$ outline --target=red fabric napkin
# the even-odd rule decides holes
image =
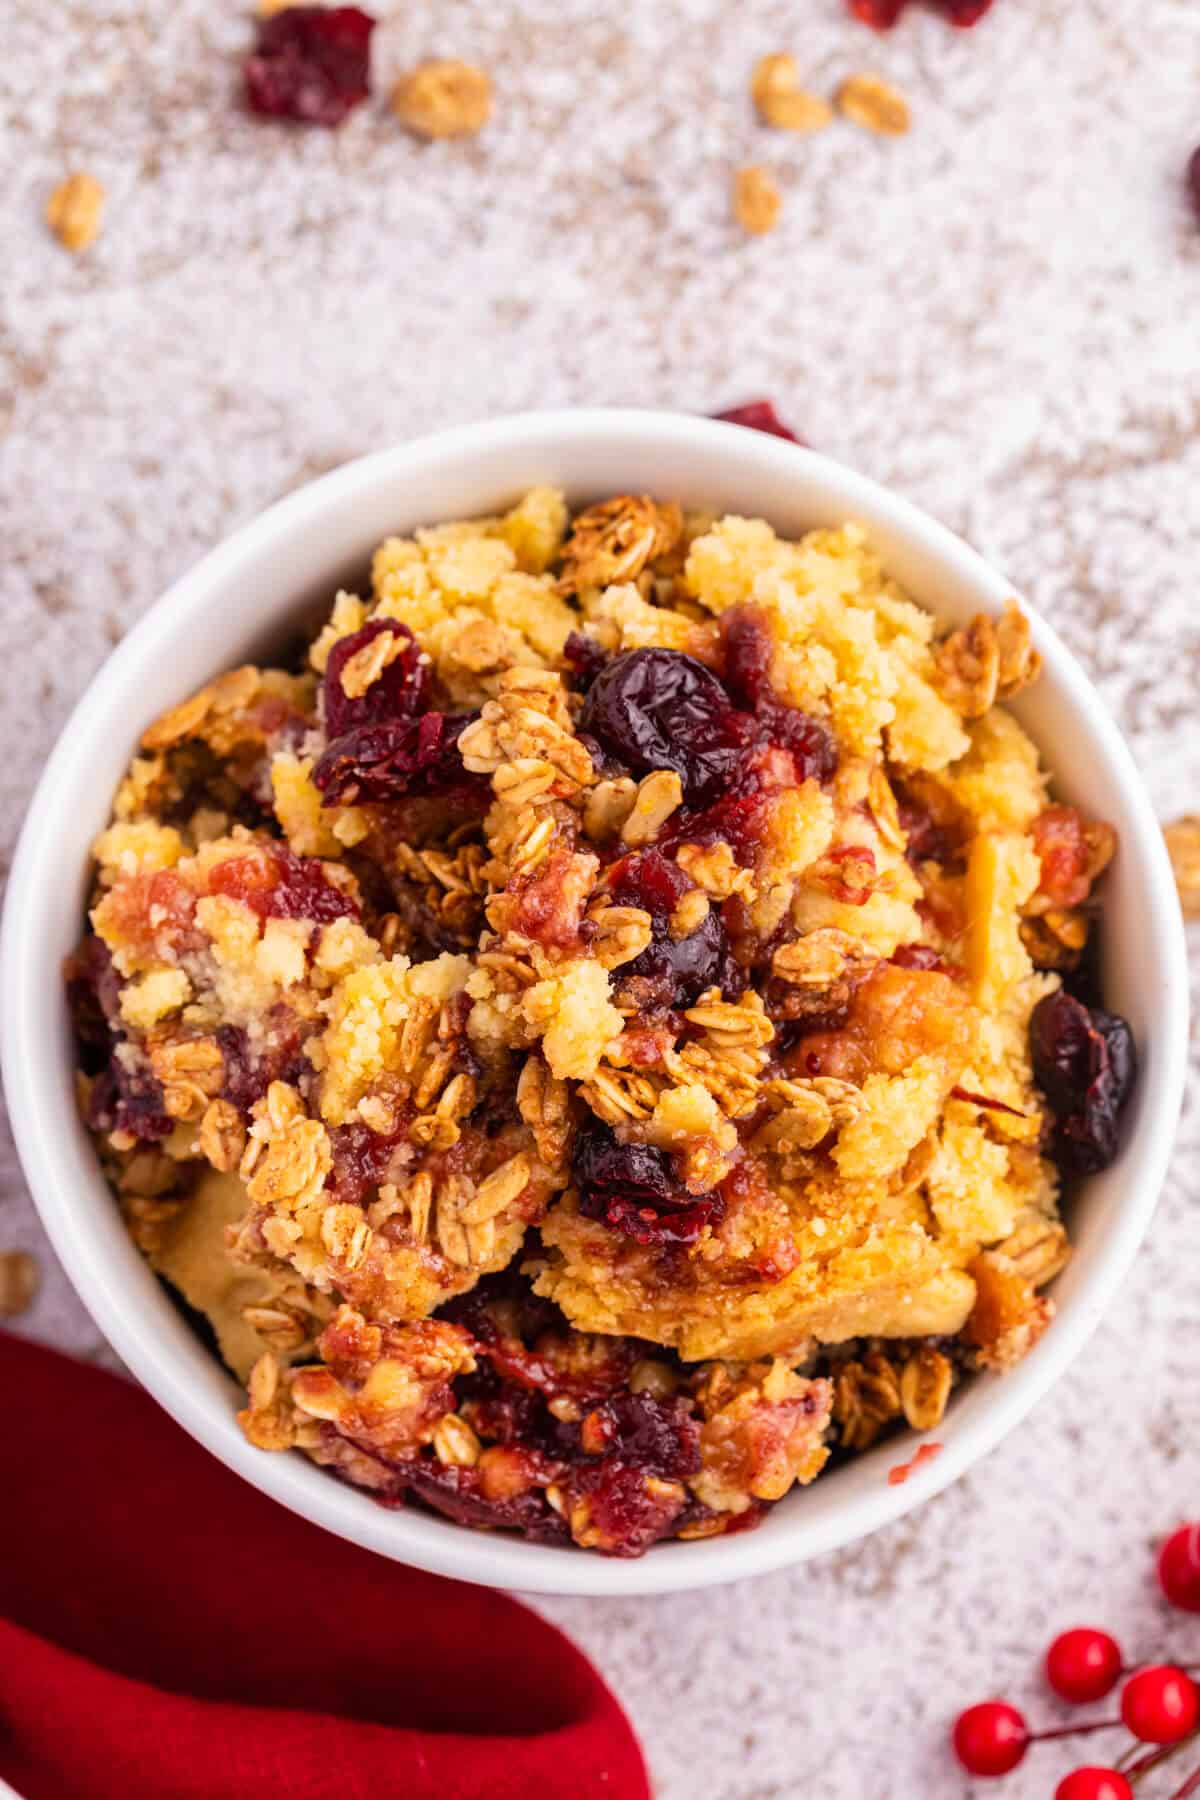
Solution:
[[[0,1333],[0,1387],[5,1403],[0,1472],[0,1774],[27,1800],[462,1800],[577,1799],[649,1800],[648,1778],[632,1728],[594,1669],[554,1627],[501,1594],[401,1568],[313,1527],[258,1493],[202,1450],[139,1389],[115,1377]]]

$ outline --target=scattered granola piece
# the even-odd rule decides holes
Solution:
[[[834,114],[825,99],[801,88],[794,58],[786,52],[764,56],[755,68],[751,83],[752,99],[764,123],[782,129],[805,132],[818,130],[829,124]]]
[[[1200,815],[1188,815],[1165,827],[1164,834],[1174,873],[1183,911],[1186,917],[1200,917]]]
[[[428,60],[402,76],[393,90],[392,109],[405,127],[420,137],[435,139],[473,135],[481,130],[491,116],[493,96],[492,82],[484,70],[459,60]]]
[[[881,77],[868,73],[859,73],[846,78],[838,89],[835,99],[839,111],[850,120],[875,134],[884,135],[903,135],[910,129],[911,119],[909,106],[901,93]]]
[[[777,223],[782,204],[782,196],[771,171],[760,165],[752,165],[740,169],[733,175],[732,208],[735,219],[747,233],[760,235],[770,232]]]
[[[25,1251],[10,1251],[0,1254],[0,1317],[15,1317],[26,1311],[31,1304],[39,1286],[39,1270],[35,1259]]]
[[[51,194],[45,208],[46,221],[53,233],[66,248],[77,253],[88,247],[99,233],[105,196],[104,188],[94,176],[85,172],[75,172],[68,176]]]

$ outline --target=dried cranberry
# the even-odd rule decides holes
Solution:
[[[659,1248],[687,1247],[697,1242],[706,1228],[718,1226],[725,1214],[725,1203],[720,1195],[712,1194],[670,1212],[660,1213],[649,1207],[641,1206],[621,1195],[611,1200],[601,1213],[581,1199],[581,1209],[587,1216],[602,1217],[607,1226],[644,1246]]]
[[[64,970],[68,1004],[77,1041],[82,1051],[90,1053],[88,1072],[93,1073],[106,1062],[111,1049],[115,1027],[119,1036],[121,980],[115,969],[107,946],[96,934],[89,934],[65,963]],[[96,1063],[98,1053],[103,1060]]]
[[[635,772],[672,769],[681,777],[685,798],[692,804],[705,804],[731,782],[748,751],[761,742],[756,720],[735,708],[721,681],[697,659],[673,650],[654,648],[629,651],[610,660],[591,685],[578,724]]]
[[[671,818],[657,840],[658,847],[669,852],[684,843],[706,845],[722,842],[728,843],[736,861],[744,867],[752,867],[770,816],[771,797],[764,793],[752,793],[744,796],[732,795],[698,811],[683,809]]]
[[[757,716],[765,741],[787,751],[793,758],[797,783],[811,778],[821,782],[829,781],[837,767],[836,741],[824,723],[778,699],[769,676],[775,646],[769,623],[755,607],[737,607],[723,615],[724,682],[736,703]]]
[[[264,1029],[257,1034],[254,1047],[244,1028],[228,1025],[219,1027],[215,1036],[225,1064],[220,1095],[246,1116],[275,1080],[281,1080],[295,1085],[303,1074],[311,1071],[303,1052],[303,1042],[299,1020],[289,1008],[279,1005],[267,1015]]]
[[[654,1543],[670,1534],[685,1504],[683,1495],[648,1488],[646,1475],[611,1458],[590,1468],[584,1467],[573,1472],[570,1484],[571,1499],[586,1501],[589,1530],[595,1533],[597,1545],[609,1554],[628,1557],[640,1556]]]
[[[965,835],[961,830],[936,820],[926,804],[906,792],[902,784],[894,783],[899,821],[906,836],[905,858],[913,866],[926,861],[951,864],[961,857]]]
[[[564,642],[563,655],[571,685],[576,692],[585,693],[608,660],[608,654],[597,640],[583,633],[572,631]]]
[[[878,30],[891,29],[899,20],[908,4],[908,0],[849,0],[849,9],[856,18]]]
[[[701,1465],[699,1446],[699,1426],[692,1415],[690,1402],[679,1395],[662,1401],[648,1394],[625,1393],[616,1395],[599,1409],[611,1429],[610,1453],[627,1466],[640,1468],[666,1480],[681,1480],[698,1472]]]
[[[1066,908],[1080,905],[1087,899],[1092,885],[1095,855],[1093,833],[1085,816],[1077,808],[1056,804],[1046,808],[1033,820],[1030,831],[1041,867],[1038,891],[1055,907]]]
[[[336,127],[370,92],[369,51],[375,18],[356,7],[293,6],[261,21],[255,51],[242,65],[248,103],[255,113]]]
[[[1188,162],[1185,174],[1185,182],[1186,190],[1196,222],[1200,225],[1200,147],[1192,155]]]
[[[163,1087],[148,1069],[128,1068],[117,1047],[107,1069],[94,1079],[89,1098],[87,1122],[92,1130],[106,1133],[122,1129],[141,1141],[159,1141],[170,1135],[175,1122],[165,1113]]]
[[[610,871],[608,886],[613,904],[638,908],[649,913],[653,937],[646,949],[620,969],[621,982],[643,979],[653,984],[646,997],[660,1008],[683,1008],[693,1004],[708,989],[716,985],[729,998],[741,992],[746,982],[734,958],[718,911],[711,907],[696,930],[679,940],[671,937],[670,919],[680,899],[696,885],[677,864],[655,849],[627,856]]]
[[[676,1179],[669,1155],[653,1146],[621,1142],[609,1126],[592,1117],[577,1135],[573,1159],[573,1173],[580,1190],[580,1210],[585,1216],[602,1220],[607,1226],[645,1245],[689,1245],[697,1240],[705,1226],[723,1216],[724,1203],[718,1194],[695,1201]]]
[[[301,919],[327,924],[342,917],[357,917],[359,909],[354,899],[328,879],[324,864],[317,858],[299,857],[285,845],[273,844],[260,855],[236,856],[215,865],[208,876],[210,892],[237,899],[264,918]]]
[[[896,947],[889,960],[897,966],[906,969],[927,971],[950,972],[950,965],[932,948],[919,943],[911,943]]]
[[[387,1178],[390,1164],[398,1146],[406,1141],[408,1120],[402,1117],[393,1131],[387,1134],[377,1133],[358,1121],[334,1128],[330,1133],[333,1168],[331,1182],[338,1201],[349,1204],[362,1204],[368,1194]]]
[[[1097,1008],[1091,1009],[1061,990],[1042,999],[1033,1010],[1030,1025],[1031,1051],[1035,1078],[1056,1117],[1054,1153],[1063,1166],[1084,1173],[1095,1173],[1109,1166],[1117,1154],[1119,1117],[1136,1079],[1136,1053],[1132,1033],[1125,1019]]]
[[[979,22],[991,8],[994,0],[933,0],[935,9],[952,24],[961,28],[970,28]]]
[[[486,777],[471,775],[464,766],[456,743],[470,718],[427,712],[418,718],[407,717],[357,728],[332,742],[313,770],[313,780],[328,804],[356,803],[360,801],[390,802],[403,797],[441,795],[485,804],[490,788]]]
[[[360,630],[337,641],[330,652],[323,684],[324,717],[327,736],[331,741],[356,728],[426,711],[432,668],[409,629],[396,620],[370,620]],[[361,696],[347,697],[341,679],[345,666],[356,653],[385,633],[401,641],[402,647]]]
[[[686,1203],[686,1193],[676,1180],[670,1155],[651,1145],[621,1142],[611,1128],[596,1118],[590,1118],[577,1134],[572,1162],[573,1176],[583,1192],[607,1197],[619,1193],[639,1204],[671,1206]]]
[[[857,18],[878,30],[890,29],[899,21],[910,0],[848,0],[849,10]],[[933,9],[950,23],[961,28],[969,28],[978,23],[991,8],[994,0],[930,0]]]
[[[780,420],[771,401],[759,400],[711,415],[716,421],[727,422],[802,444],[806,441],[801,438]]]
[[[570,1541],[566,1523],[545,1499],[542,1491],[535,1486],[505,1500],[488,1500],[483,1493],[479,1475],[476,1469],[442,1465],[434,1460],[422,1460],[404,1479],[405,1485],[428,1505],[457,1523],[477,1527],[517,1530],[529,1540],[552,1543]]]

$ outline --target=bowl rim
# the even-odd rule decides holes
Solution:
[[[285,543],[296,526],[339,510],[384,481],[400,482],[422,462],[461,466],[489,451],[549,446],[556,454],[605,441],[611,448],[632,440],[685,451],[701,444],[775,475],[808,478],[836,488],[848,517],[865,512],[937,562],[951,578],[997,607],[1013,586],[956,535],[900,495],[808,448],[707,418],[629,408],[590,408],[522,413],[450,428],[359,457],[287,495],[239,527],[178,578],[132,627],[84,690],[58,738],[31,799],[12,866],[0,939],[0,1059],[20,1161],[44,1226],[69,1277],[101,1331],[140,1381],[181,1425],[236,1472],[304,1517],[396,1560],[460,1579],[536,1592],[617,1597],[683,1591],[768,1572],[850,1544],[899,1518],[952,1483],[1018,1424],[1079,1353],[1121,1281],[1150,1222],[1165,1174],[1183,1094],[1187,1048],[1187,955],[1167,849],[1131,755],[1097,692],[1051,627],[1027,605],[1035,637],[1067,713],[1083,720],[1101,750],[1105,778],[1121,793],[1136,826],[1132,845],[1151,909],[1148,925],[1162,965],[1157,1069],[1153,1086],[1141,1095],[1138,1162],[1131,1163],[1112,1229],[1096,1250],[1078,1291],[1034,1352],[989,1389],[989,1403],[967,1421],[941,1453],[903,1483],[852,1497],[836,1515],[818,1522],[798,1515],[786,1532],[737,1534],[692,1545],[662,1545],[637,1561],[621,1561],[456,1527],[411,1511],[388,1511],[297,1455],[266,1455],[245,1442],[228,1406],[220,1410],[193,1381],[185,1358],[122,1303],[120,1274],[97,1261],[74,1227],[76,1176],[53,1076],[62,1066],[37,1024],[46,1011],[33,960],[22,953],[34,934],[43,883],[57,869],[57,837],[87,767],[87,742],[101,731],[136,672],[165,655],[175,634],[203,608],[208,590],[248,558]]]

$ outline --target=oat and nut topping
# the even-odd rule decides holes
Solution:
[[[946,633],[896,586],[856,526],[781,540],[763,520],[688,515],[672,498],[623,492],[570,515],[562,495],[542,487],[493,518],[432,526],[379,546],[366,592],[337,594],[327,623],[294,667],[228,670],[149,724],[99,839],[87,932],[67,971],[79,1042],[81,1103],[129,1231],[152,1265],[212,1325],[223,1359],[248,1386],[242,1428],[264,1450],[295,1448],[382,1499],[424,1505],[461,1522],[622,1555],[752,1524],[791,1488],[891,1431],[936,1427],[956,1384],[977,1367],[1009,1367],[1050,1323],[1049,1284],[1071,1253],[1058,1213],[1059,1169],[1095,1168],[1113,1153],[1134,1059],[1127,1026],[1067,991],[1098,917],[1096,886],[1117,846],[1111,829],[1050,798],[1037,751],[1003,703],[1039,673],[1018,607]],[[765,117],[797,91],[791,59],[768,58],[755,79]],[[26,1303],[36,1272],[17,1252],[0,1260],[0,1311]],[[1196,829],[1184,820],[1171,842],[1186,893]],[[432,109],[471,89],[439,80],[423,90]]]

